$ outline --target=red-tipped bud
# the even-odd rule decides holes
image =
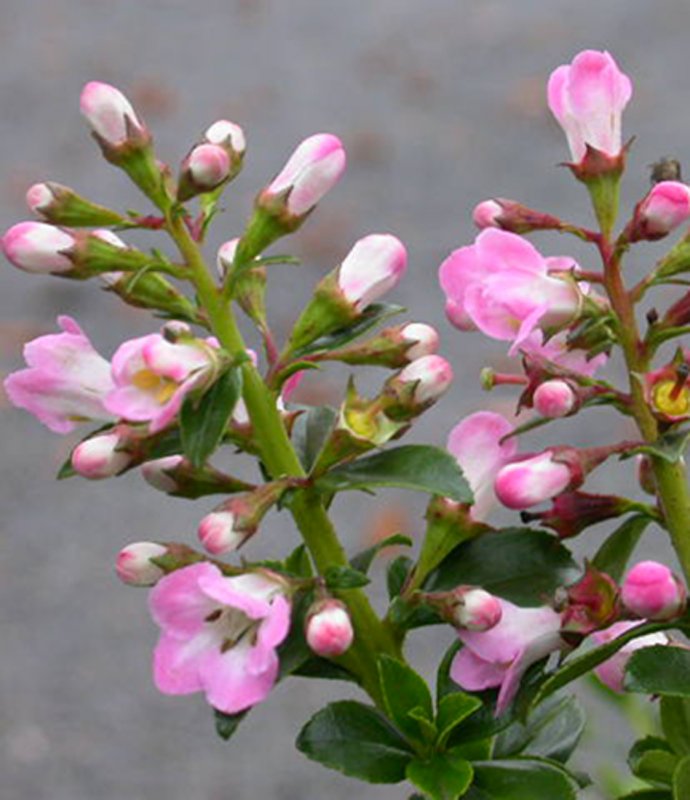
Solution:
[[[547,511],[536,513],[522,512],[521,518],[524,523],[537,521],[543,526],[550,528],[556,532],[560,538],[570,538],[578,534],[588,527],[603,521],[623,515],[632,509],[635,505],[630,501],[619,496],[594,494],[577,491],[566,491],[553,499],[551,508]]]
[[[81,112],[87,120],[94,132],[103,142],[112,147],[118,147],[126,143],[134,136],[147,137],[148,133],[144,125],[139,119],[130,103],[123,93],[109,84],[94,81],[86,84],[81,94],[80,103]]]
[[[73,269],[73,263],[65,253],[72,250],[75,244],[75,239],[70,233],[54,226],[40,222],[22,222],[11,227],[2,238],[2,249],[7,259],[15,266],[25,271],[41,274],[57,274],[69,272]]]
[[[229,176],[230,170],[230,158],[225,149],[218,145],[208,143],[204,143],[193,148],[183,163],[181,181],[177,196],[181,200],[186,200],[198,193],[208,192],[214,189],[224,182]]]
[[[627,609],[634,614],[642,618],[657,621],[669,620],[681,614],[685,606],[687,592],[681,581],[663,564],[653,561],[644,561],[635,565],[628,573],[622,585],[622,600]]]
[[[432,354],[413,361],[389,382],[389,388],[397,385],[403,393],[412,392],[410,399],[414,405],[420,406],[435,402],[449,387],[453,379],[453,373],[451,365],[447,360],[440,356]]]
[[[83,477],[92,480],[98,480],[116,476],[128,467],[132,462],[132,454],[122,449],[123,439],[117,432],[112,432],[94,436],[80,443],[72,453],[71,460],[72,466],[77,473]]]
[[[389,234],[372,234],[359,240],[353,247],[339,267],[337,283],[346,300],[354,306],[357,311],[361,311],[396,285],[404,274],[407,263],[407,253],[403,244],[395,237]]]
[[[676,181],[662,181],[655,184],[643,200],[638,204],[632,221],[627,232],[630,241],[647,240],[656,240],[664,237],[680,225],[690,219],[690,187],[683,183]]]
[[[545,417],[552,418],[558,418],[567,416],[577,408],[578,404],[577,394],[569,382],[561,379],[552,379],[541,383],[535,390],[533,394],[533,404],[538,413]]]
[[[500,622],[502,615],[502,607],[500,601],[494,596],[480,588],[472,587],[459,587],[452,593],[457,601],[454,610],[454,624],[456,628],[480,632],[489,630]]]
[[[350,617],[346,607],[342,602],[334,599],[328,599],[315,603],[308,612],[305,628],[305,636],[310,649],[317,655],[328,658],[338,657],[346,652],[352,644],[354,639],[354,631]]]
[[[500,227],[499,219],[503,210],[501,204],[495,200],[487,200],[481,202],[474,208],[473,215],[473,220],[475,224],[480,230],[488,227]]]
[[[137,586],[153,586],[164,575],[164,571],[150,560],[166,554],[168,550],[165,546],[152,542],[136,542],[127,546],[118,553],[115,567],[117,575],[121,581],[127,584]]]
[[[490,227],[499,228],[511,232],[521,234],[537,230],[563,229],[564,225],[561,220],[553,216],[529,208],[515,201],[502,198],[496,198],[481,202],[475,208],[473,214],[473,221],[478,228],[483,229]]]
[[[570,465],[554,460],[552,452],[548,450],[534,456],[509,464],[501,468],[496,477],[494,487],[495,493],[502,504],[511,509],[525,509],[543,502],[557,495],[571,487],[573,480],[573,471]]]

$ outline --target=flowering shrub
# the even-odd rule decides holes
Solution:
[[[53,181],[31,186],[26,203],[41,220],[22,222],[7,230],[1,244],[8,261],[24,271],[69,279],[100,279],[110,292],[167,320],[160,330],[122,343],[109,360],[100,354],[74,319],[59,317],[60,333],[45,335],[25,345],[26,366],[4,380],[9,399],[59,434],[90,426],[60,473],[101,480],[140,467],[143,479],[157,491],[186,498],[222,497],[199,517],[197,549],[186,542],[139,541],[126,546],[115,559],[117,574],[126,585],[150,587],[149,610],[161,633],[153,655],[153,681],[167,695],[203,693],[223,738],[230,738],[255,704],[269,701],[275,683],[297,676],[351,681],[369,698],[332,702],[306,722],[297,740],[299,751],[326,766],[371,783],[411,782],[415,798],[495,800],[573,799],[587,780],[567,766],[585,723],[581,707],[565,686],[591,672],[611,689],[660,696],[662,735],[635,743],[629,765],[646,786],[624,798],[690,798],[690,651],[677,636],[690,630],[685,583],[690,575],[690,503],[683,454],[690,431],[690,358],[682,346],[661,365],[655,360],[660,347],[690,331],[690,292],[638,325],[637,305],[657,286],[688,285],[690,234],[684,235],[635,286],[626,287],[621,265],[635,242],[660,240],[690,219],[690,188],[677,179],[656,182],[616,233],[619,194],[629,144],[624,144],[621,115],[632,95],[632,84],[609,53],[585,51],[554,71],[548,83],[548,104],[567,137],[573,175],[588,190],[599,227],[593,230],[501,197],[475,206],[476,240],[451,252],[439,269],[448,320],[466,335],[484,334],[507,348],[515,368],[510,373],[482,372],[484,388],[519,387],[518,420],[482,409],[458,422],[448,436],[447,448],[396,443],[443,394],[453,379],[453,366],[440,354],[437,330],[424,322],[387,322],[404,309],[382,302],[407,271],[407,249],[393,234],[363,236],[321,280],[282,344],[273,336],[264,301],[273,264],[295,262],[290,256],[264,254],[268,247],[299,228],[343,174],[347,155],[338,137],[322,133],[307,138],[259,193],[245,229],[222,245],[211,267],[201,253],[225,186],[241,172],[246,146],[244,131],[232,121],[217,120],[181,160],[177,175],[157,158],[149,128],[119,89],[92,81],[83,90],[80,107],[106,159],[126,173],[154,208],[120,215]],[[397,487],[429,494],[425,531],[416,542],[397,534],[358,554],[346,553],[327,512],[336,493]],[[290,398],[303,373],[325,361],[391,370],[374,397],[360,396],[352,377],[339,407],[293,405]],[[577,448],[557,439],[537,453],[528,445],[530,430],[608,404],[636,427],[632,438]],[[449,650],[439,654],[435,696],[406,659],[406,642],[421,625],[449,626]],[[271,510],[293,518],[304,542],[287,554],[277,541],[271,562],[252,561],[250,542]],[[645,500],[583,491],[589,474],[615,459],[636,471]],[[591,245],[600,267],[540,253],[524,236],[540,229],[571,235]],[[639,539],[651,523],[667,530],[684,577],[654,560],[627,567]],[[387,565],[389,608],[380,616],[365,591],[378,552],[392,545],[411,549]],[[563,541],[611,518],[619,524],[580,566]],[[214,453],[228,446],[255,457],[259,468],[252,484],[212,465]],[[175,252],[142,252],[119,237],[139,227],[167,236]],[[247,349],[236,314],[238,306],[262,337],[262,358]],[[620,387],[602,377],[610,355],[617,351],[626,365],[629,383]],[[495,504],[520,512],[521,525],[500,529],[490,523]]]

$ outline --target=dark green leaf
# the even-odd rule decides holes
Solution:
[[[310,471],[316,460],[337,418],[336,410],[327,406],[310,407],[296,419],[292,430],[292,441],[301,463],[306,472]]]
[[[422,605],[415,605],[408,602],[401,597],[395,597],[392,602],[388,612],[388,617],[392,624],[398,628],[406,630],[431,625],[435,625],[443,623],[443,621],[437,612],[428,606]]]
[[[224,740],[228,740],[232,737],[240,723],[248,714],[248,710],[232,715],[226,714],[214,708],[214,716],[216,731],[219,736]]]
[[[293,670],[291,674],[302,677],[311,678],[317,678],[329,680],[340,680],[357,683],[356,679],[352,674],[342,667],[330,660],[316,656],[312,656],[301,663],[300,666]]]
[[[394,600],[401,593],[408,575],[413,564],[412,558],[401,555],[391,561],[387,569],[386,578],[388,595],[390,600]]]
[[[438,747],[444,747],[451,733],[466,719],[481,707],[482,703],[479,698],[457,691],[440,698],[436,722],[438,730]]]
[[[678,756],[665,750],[648,750],[641,753],[634,759],[630,759],[630,766],[633,773],[639,778],[654,783],[659,783],[671,785],[673,774],[678,761]]]
[[[618,800],[673,800],[671,793],[668,791],[660,789],[647,789],[645,790],[637,791],[630,793],[618,798]]]
[[[286,572],[291,575],[302,578],[309,578],[313,576],[313,571],[311,561],[305,544],[299,544],[287,558],[284,563],[284,567]]]
[[[474,800],[529,800],[575,800],[578,789],[578,783],[563,770],[546,762],[534,759],[512,759],[501,761],[477,762],[473,765],[475,772],[472,792],[466,796]]]
[[[406,741],[376,709],[354,701],[340,701],[329,705],[315,714],[302,730],[297,740],[297,748],[309,758],[352,777],[373,783],[396,783],[404,779],[406,768],[413,755]]]
[[[690,756],[685,756],[677,766],[673,776],[673,800],[688,800],[690,797]]]
[[[471,502],[472,494],[454,457],[443,449],[427,445],[405,445],[364,457],[331,470],[317,480],[316,486],[325,491],[338,491],[370,488],[379,486],[396,487],[442,495],[463,503]]]
[[[366,575],[359,571],[350,567],[344,566],[332,566],[327,569],[324,575],[327,587],[333,590],[358,588],[367,585],[370,581]]]
[[[450,676],[450,671],[454,658],[462,647],[462,643],[457,638],[450,646],[444,655],[438,667],[436,681],[436,696],[438,705],[446,695],[458,692],[459,688]]]
[[[202,467],[208,458],[214,451],[220,441],[235,406],[242,393],[242,375],[240,367],[233,367],[222,374],[211,388],[200,398],[190,396],[184,401],[180,414],[180,423],[183,451],[195,467]]]
[[[670,745],[678,755],[690,755],[690,698],[663,696],[660,702],[660,711],[662,728]]]
[[[401,731],[411,738],[420,740],[420,728],[416,721],[408,716],[415,707],[421,709],[423,716],[428,720],[433,720],[433,707],[431,694],[424,680],[409,665],[383,654],[379,659],[378,664],[380,682],[386,710],[390,718]]]
[[[690,650],[662,645],[642,648],[633,653],[627,664],[624,684],[627,691],[649,694],[655,694],[685,697],[690,697]]]
[[[573,581],[579,573],[577,566],[568,550],[553,536],[543,531],[528,529],[507,529],[487,533],[458,545],[429,577],[424,588],[429,591],[447,590],[462,584],[478,585],[490,592],[518,604],[529,605],[539,605],[557,588]]]
[[[450,753],[444,754],[433,754],[428,761],[412,761],[407,768],[407,776],[408,780],[423,791],[432,800],[455,800],[465,794],[472,781],[473,771],[471,764],[462,758],[453,757]]]
[[[586,718],[583,708],[575,696],[555,696],[546,700],[529,715],[525,724],[516,721],[497,737],[494,747],[494,758],[502,758],[518,755],[540,756],[565,763],[577,745],[584,729]]]
[[[592,565],[597,569],[607,574],[616,581],[620,581],[626,568],[628,562],[642,534],[651,521],[650,518],[640,515],[634,515],[625,520],[606,540],[600,547],[592,560]]]
[[[355,569],[365,574],[367,573],[375,557],[382,549],[393,546],[412,546],[413,542],[409,537],[402,534],[395,534],[385,538],[369,548],[355,555],[350,561],[351,566]]]
[[[651,444],[643,444],[626,451],[621,457],[621,459],[626,459],[640,453],[649,454],[664,459],[670,463],[674,463],[678,462],[685,452],[690,434],[690,429],[671,431],[664,434],[655,442]]]

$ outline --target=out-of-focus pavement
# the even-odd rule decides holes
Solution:
[[[635,82],[635,97],[625,118],[625,135],[637,135],[625,184],[628,209],[646,188],[649,163],[666,153],[687,159],[690,139],[690,6],[687,2],[488,0],[386,0],[341,2],[298,0],[147,0],[3,0],[0,33],[0,224],[3,229],[26,217],[23,192],[35,179],[55,179],[115,208],[146,208],[121,174],[103,162],[78,113],[81,86],[92,78],[113,83],[128,93],[154,130],[161,156],[175,165],[205,126],[222,116],[242,124],[250,142],[244,173],[228,192],[228,214],[217,222],[207,251],[238,232],[256,189],[275,172],[300,138],[320,130],[341,135],[351,158],[346,177],[290,244],[305,262],[300,272],[277,272],[271,292],[275,328],[284,333],[316,279],[339,260],[356,239],[370,231],[392,231],[410,246],[410,273],[391,299],[407,305],[412,318],[437,323],[458,377],[452,390],[418,427],[415,438],[441,443],[460,416],[487,404],[508,410],[513,398],[507,394],[482,395],[476,378],[484,363],[500,364],[503,347],[453,332],[444,320],[435,269],[449,250],[472,240],[471,208],[488,195],[511,197],[577,220],[589,219],[584,192],[557,163],[567,157],[565,140],[546,110],[543,87],[550,70],[584,48],[609,49]],[[71,445],[3,402],[0,408],[2,454],[0,494],[0,797],[15,800],[338,800],[358,791],[363,798],[406,797],[403,787],[361,787],[304,759],[292,747],[301,723],[327,699],[347,695],[347,688],[297,680],[279,687],[269,701],[251,714],[229,746],[214,737],[210,712],[200,696],[176,699],[159,696],[150,684],[149,659],[156,632],[147,615],[145,593],[120,586],[111,567],[118,548],[135,539],[193,538],[196,522],[214,500],[189,504],[156,494],[134,474],[108,483],[56,483],[52,477]],[[21,342],[53,328],[56,313],[74,314],[106,355],[122,340],[152,330],[147,316],[122,307],[94,286],[37,278],[3,266],[0,296],[0,371],[18,368]],[[338,517],[352,549],[384,526],[420,531],[422,503],[390,492],[373,501],[350,497],[337,504]],[[584,445],[626,433],[612,414],[594,412],[563,425],[563,434]],[[297,540],[287,521],[279,516],[248,549],[249,558],[285,551]],[[412,636],[411,653],[419,668],[430,674],[452,634],[440,630]],[[623,756],[626,743],[600,731],[590,733],[590,767]],[[547,254],[574,253],[586,267],[592,254],[562,239],[534,238]],[[611,490],[623,485],[615,470],[607,470],[596,486]],[[343,384],[336,370],[326,376],[325,397]],[[658,532],[647,538],[647,552],[658,554],[663,543]],[[662,249],[642,246],[637,268]],[[602,757],[602,740],[614,750]]]

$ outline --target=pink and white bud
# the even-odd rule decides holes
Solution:
[[[55,202],[56,198],[48,183],[36,183],[30,187],[26,194],[26,201],[27,205],[32,212],[39,214],[44,210],[48,208]]]
[[[236,154],[240,155],[244,154],[246,147],[246,139],[243,129],[238,125],[232,122],[225,120],[219,120],[211,125],[206,131],[204,135],[205,140],[211,144],[229,146]]]
[[[439,336],[436,330],[431,326],[424,323],[410,323],[403,328],[402,333],[403,339],[410,344],[406,352],[407,357],[411,362],[425,356],[435,354],[438,348],[439,340]]]
[[[189,172],[191,180],[200,188],[209,190],[215,188],[229,176],[230,168],[230,158],[226,150],[218,145],[209,143],[199,145],[193,148],[186,160],[185,165]]]
[[[409,384],[416,383],[414,391],[414,402],[421,405],[437,400],[449,387],[453,379],[453,372],[450,363],[442,357],[437,355],[427,355],[412,362],[398,374],[397,381],[402,384]]]
[[[454,621],[456,627],[471,631],[488,631],[499,623],[502,617],[502,605],[499,599],[484,590],[479,588],[470,587],[464,589],[458,599],[459,601],[454,610]]]
[[[571,413],[577,406],[577,396],[570,384],[566,381],[559,379],[553,379],[546,381],[538,386],[534,392],[533,397],[534,408],[543,416],[549,418],[559,418],[564,417]]]
[[[507,507],[516,510],[525,509],[548,500],[564,491],[571,486],[573,479],[571,468],[566,464],[555,461],[551,452],[547,450],[534,456],[504,466],[498,471],[494,484],[494,491],[500,502]]]
[[[114,87],[102,82],[93,81],[86,84],[81,92],[80,105],[81,112],[99,138],[109,145],[115,147],[123,145],[134,135],[138,134],[142,136],[148,135],[146,129],[137,116],[132,106],[124,94]]]
[[[678,616],[684,608],[687,594],[685,587],[667,566],[651,560],[638,563],[629,571],[622,585],[621,598],[628,610],[640,617],[655,621],[664,621]]]
[[[336,599],[330,599],[315,604],[308,614],[305,632],[307,642],[311,650],[317,655],[328,658],[338,657],[346,652],[352,644],[354,639],[354,631],[350,617],[344,604]]]
[[[174,492],[179,488],[177,482],[170,473],[174,471],[184,461],[184,457],[180,455],[173,455],[145,462],[141,468],[141,472],[143,477],[149,485],[163,492],[168,493]]]
[[[632,94],[632,85],[630,80],[618,67],[612,56],[607,52],[587,50],[576,55],[571,64],[558,67],[551,75],[548,84],[548,105],[566,134],[573,161],[579,164],[584,158],[589,146],[611,157],[619,156],[622,149],[621,115]]]
[[[676,181],[663,181],[654,185],[648,194],[641,202],[636,210],[629,239],[635,241],[640,239],[655,240],[665,236],[690,218],[690,187],[683,183]]]
[[[503,210],[501,205],[494,200],[487,200],[479,203],[474,209],[472,217],[475,224],[479,229],[491,227],[500,227],[498,219],[501,215]]]
[[[7,259],[15,266],[28,272],[42,274],[53,273],[58,274],[68,272],[73,269],[73,263],[65,253],[71,250],[75,244],[75,238],[66,231],[43,222],[22,222],[11,227],[2,238],[2,249]]]
[[[348,301],[361,311],[396,285],[405,272],[407,263],[407,253],[403,244],[395,237],[389,234],[371,234],[361,239],[355,244],[341,264],[338,273],[338,285]]]
[[[236,526],[238,516],[228,510],[219,510],[206,515],[201,521],[198,527],[198,536],[204,548],[213,555],[219,555],[234,551],[240,547],[250,534],[246,529],[240,531]]]
[[[341,140],[330,134],[315,134],[300,143],[281,171],[262,193],[262,197],[266,200],[288,191],[286,202],[286,211],[293,216],[302,216],[312,209],[337,182],[344,171],[346,164],[346,156]]]
[[[596,667],[594,671],[598,678],[607,686],[614,691],[619,693],[624,691],[624,680],[626,665],[634,651],[647,647],[657,645],[670,645],[670,639],[665,633],[660,632],[641,636],[630,641],[617,651],[612,657]],[[594,632],[591,637],[599,645],[607,644],[628,631],[642,624],[645,620],[639,621],[623,621],[615,623],[604,630]]]
[[[160,567],[153,563],[150,559],[164,556],[167,552],[167,547],[153,542],[135,542],[122,549],[117,557],[115,568],[117,575],[123,583],[136,586],[154,586],[165,573]]]
[[[80,443],[73,451],[71,461],[74,470],[83,477],[92,480],[99,480],[115,476],[124,470],[132,461],[131,454],[121,449],[122,441],[120,434],[113,432],[92,437]]]
[[[224,278],[228,271],[233,265],[238,244],[240,240],[239,236],[222,244],[217,253],[216,266],[217,264],[217,270],[221,278]]]
[[[91,235],[119,249],[127,249],[128,245],[119,237],[109,229],[101,228],[93,231]]]

